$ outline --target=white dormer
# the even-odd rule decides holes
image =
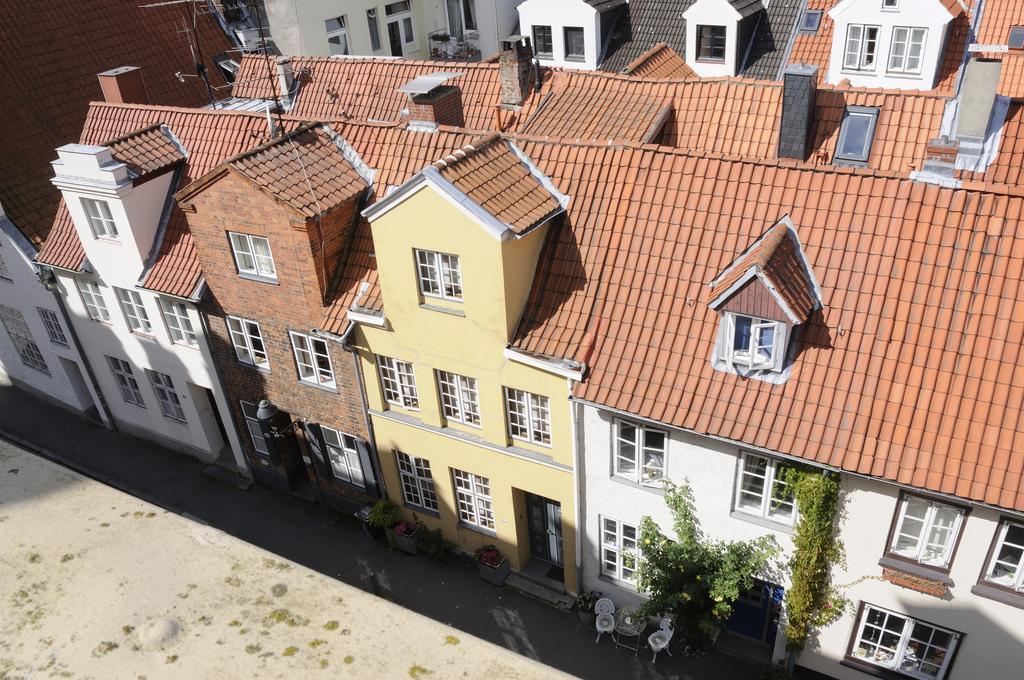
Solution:
[[[853,86],[931,90],[940,76],[949,27],[953,19],[963,11],[958,0],[842,0],[828,12],[834,24],[827,82],[837,84],[847,78]]]
[[[686,24],[685,59],[689,67],[701,77],[735,76],[739,71],[759,17],[764,8],[761,0],[698,0],[682,14]]]
[[[174,174],[169,172],[142,179],[128,165],[115,159],[109,147],[77,144],[67,144],[57,149],[58,159],[52,162],[55,175],[51,181],[61,192],[88,260],[95,271],[106,280],[134,283],[142,273],[164,214]]]

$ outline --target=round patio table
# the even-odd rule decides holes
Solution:
[[[638,615],[634,608],[623,607],[616,611],[614,617],[615,621],[616,645],[624,647],[633,651],[637,655],[640,642],[640,637],[647,626],[646,618]]]

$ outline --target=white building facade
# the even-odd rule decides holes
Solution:
[[[71,320],[117,429],[190,454],[208,462],[217,461],[247,475],[247,468],[217,375],[199,314],[194,304],[202,286],[191,300],[161,295],[139,285],[163,232],[178,171],[168,170],[141,177],[113,158],[108,147],[71,144],[59,148],[53,183],[61,190],[87,261],[81,272],[53,268]]]
[[[70,327],[60,300],[40,283],[34,259],[36,252],[32,245],[7,217],[0,206],[0,346],[0,365],[12,383],[42,398],[60,405],[74,412],[106,424],[107,416],[80,355],[77,340]]]
[[[603,56],[602,51],[617,14],[613,11],[621,2],[590,3],[583,0],[526,0],[517,7],[521,34],[531,39],[535,56],[544,65],[568,68],[593,70],[598,67]]]

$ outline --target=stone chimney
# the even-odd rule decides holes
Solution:
[[[499,54],[500,94],[502,107],[518,107],[522,105],[530,89],[534,83],[535,76],[532,47],[530,38],[522,36],[509,36],[501,41],[501,50]]]
[[[149,104],[148,96],[140,68],[135,66],[122,66],[97,74],[104,100],[111,103]]]
[[[804,64],[788,65],[783,74],[783,93],[777,154],[779,158],[790,158],[800,160],[806,160],[810,152],[811,138],[816,102],[816,91],[818,76],[818,67]]]

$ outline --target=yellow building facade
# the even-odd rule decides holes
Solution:
[[[378,323],[358,322],[348,342],[359,352],[375,440],[387,493],[393,501],[469,553],[491,542],[508,557],[513,570],[544,574],[549,581],[558,580],[567,592],[576,592],[576,500],[573,475],[574,435],[570,401],[570,377],[538,361],[531,365],[507,349],[528,296],[538,257],[552,220],[518,235],[476,207],[459,203],[460,193],[418,176],[366,212],[371,226],[385,317]]]

